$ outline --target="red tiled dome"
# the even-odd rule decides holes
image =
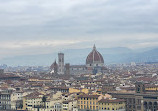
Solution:
[[[104,63],[104,60],[102,56],[96,49],[95,44],[93,48],[93,49],[87,57],[86,60],[86,64],[99,63]]]

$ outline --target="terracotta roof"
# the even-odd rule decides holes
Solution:
[[[104,63],[104,60],[102,56],[96,49],[95,44],[93,48],[93,49],[89,54],[87,57],[86,62],[86,64],[91,64],[95,62]]]
[[[43,95],[43,94],[38,92],[34,92],[25,96],[27,98],[40,98],[39,95]]]
[[[121,99],[101,99],[101,100],[97,102],[102,103],[112,103],[125,102],[125,100]]]
[[[97,98],[101,95],[88,95],[84,94],[84,95],[77,96],[80,98]]]
[[[69,88],[65,87],[50,87],[50,89],[62,89],[69,90]]]
[[[151,82],[155,80],[157,78],[145,77],[144,77],[137,78],[137,81],[142,81]]]

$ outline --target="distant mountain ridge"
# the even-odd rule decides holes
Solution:
[[[123,47],[118,47],[114,48],[98,48],[97,50],[102,54],[104,58],[105,64],[118,63],[122,63],[139,62],[158,62],[158,48],[152,49],[145,51],[137,51],[133,50]],[[0,60],[0,64],[14,65],[19,66],[17,65],[22,65],[39,66],[48,66],[52,64],[57,58],[57,53],[59,52],[53,52],[55,53],[46,54],[30,55],[26,55],[7,58]],[[86,58],[87,56],[91,51],[93,49],[87,48],[83,49],[69,49],[61,51],[65,54],[65,63],[76,64],[85,64]]]

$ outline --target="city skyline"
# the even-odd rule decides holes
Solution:
[[[158,0],[0,0],[0,111],[158,111],[158,13]]]

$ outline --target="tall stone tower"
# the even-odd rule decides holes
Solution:
[[[136,93],[144,93],[145,91],[145,87],[144,83],[141,82],[137,82],[135,83]]]
[[[64,53],[58,53],[58,74],[64,74]]]
[[[0,69],[0,75],[3,75],[4,73],[4,69]]]
[[[65,75],[69,76],[70,74],[70,65],[71,64],[67,63],[65,65]]]

